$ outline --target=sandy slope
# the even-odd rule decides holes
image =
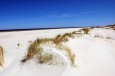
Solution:
[[[76,67],[74,68],[69,65],[68,62],[65,57],[60,53],[55,51],[57,50],[53,48],[45,48],[46,50],[50,49],[50,53],[51,52],[56,55],[58,55],[56,61],[61,62],[63,62],[63,65],[54,65],[42,64],[38,64],[33,60],[31,60],[25,63],[26,64],[21,64],[20,60],[23,58],[27,51],[27,48],[29,44],[28,41],[31,40],[33,41],[34,40],[38,37],[50,37],[50,38],[55,36],[58,34],[72,31],[76,30],[80,30],[77,28],[74,29],[64,29],[50,30],[32,31],[13,32],[4,33],[0,33],[0,46],[1,44],[4,48],[5,58],[5,64],[3,68],[0,68],[0,76],[114,76],[115,74],[115,39],[114,41],[115,35],[115,31],[107,29],[105,29],[97,28],[90,31],[90,35],[84,35],[80,37],[77,37],[73,39],[71,39],[65,44],[63,45],[66,45],[71,48],[71,50],[75,53],[76,57]],[[97,34],[101,34],[98,36],[102,36],[99,38],[95,38],[95,34],[96,36]],[[20,47],[16,45],[19,43],[20,43]],[[112,39],[106,39],[109,37],[106,36],[108,36]],[[54,62],[55,64],[55,61]]]

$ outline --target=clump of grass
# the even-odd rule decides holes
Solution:
[[[70,33],[67,33],[63,34],[63,37],[68,38],[74,38],[74,32]]]
[[[51,41],[51,39],[47,38],[41,39],[43,38],[40,38],[36,39],[33,43],[32,42],[28,48],[28,50],[27,54],[23,60],[20,62],[25,62],[30,59],[31,59],[35,56],[39,57],[42,56],[41,54],[43,50],[42,49],[40,45],[40,44],[45,43]]]
[[[54,43],[57,44],[61,43],[63,40],[62,36],[60,34],[56,36],[53,40]]]
[[[28,43],[32,43],[31,39],[30,41],[29,39]]]
[[[73,31],[73,32],[62,34],[57,35],[53,40],[54,43],[58,45],[59,44],[64,43],[62,42],[66,42],[70,39],[68,38],[74,38],[77,33],[75,32],[77,31]]]
[[[63,42],[67,42],[68,40],[69,39],[65,36],[60,34],[56,36],[53,40],[54,43],[57,44],[57,45],[62,43]]]
[[[98,33],[94,35],[95,38],[99,38],[110,39],[114,40],[114,37],[110,36],[112,35],[107,35],[105,36]]]
[[[42,64],[53,59],[53,55],[52,54],[48,54],[42,53],[40,57],[38,57],[39,62]]]
[[[78,31],[81,32],[82,32],[83,30],[84,34],[88,34],[90,30],[89,28],[83,28]]]
[[[0,66],[3,66],[4,62],[4,52],[2,51],[4,51],[2,46],[0,46]]]
[[[77,34],[77,31],[73,31],[72,34]]]
[[[20,46],[19,42],[17,45],[18,46]]]
[[[70,62],[71,66],[75,66],[75,54],[73,54],[70,48],[66,46],[60,45],[59,45],[55,47],[58,48],[56,49],[63,50],[65,53],[66,51],[66,54]]]
[[[42,64],[47,62],[53,59],[53,54],[48,53],[44,52],[42,47],[41,46],[45,44],[45,45],[48,44],[48,46],[51,42],[51,44],[55,44],[55,48],[59,49],[60,50],[64,50],[65,54],[66,52],[67,57],[69,60],[71,65],[73,66],[75,63],[75,55],[74,55],[69,47],[62,45],[62,43],[67,42],[69,38],[74,38],[75,34],[76,36],[76,31],[73,31],[73,32],[62,34],[57,35],[54,39],[48,38],[39,38],[34,41],[29,45],[27,53],[23,60],[20,62],[24,63],[30,59],[35,58],[39,61],[38,62]]]

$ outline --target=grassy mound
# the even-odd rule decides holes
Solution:
[[[74,38],[77,33],[75,32],[77,31],[73,31],[73,32],[62,34],[57,35],[56,37],[51,39],[52,38],[39,38],[34,41],[29,45],[27,54],[25,55],[24,60],[23,58],[21,62],[24,63],[30,59],[35,58],[39,61],[38,62],[42,64],[47,62],[48,61],[52,60],[53,58],[53,54],[44,53],[43,50],[44,49],[40,46],[45,45],[51,45],[49,46],[55,45],[55,48],[59,50],[61,50],[66,53],[66,56],[70,62],[70,65],[74,66],[75,64],[75,55],[74,55],[69,47],[63,45],[62,43],[68,42],[69,38]]]
[[[85,34],[89,34],[90,29],[88,28],[83,28],[79,30],[79,32],[83,32]]]

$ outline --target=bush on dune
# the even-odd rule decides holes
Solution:
[[[62,35],[61,36],[60,34],[56,36],[53,40],[54,43],[58,45],[59,44],[63,42],[68,41],[68,39],[63,38]]]
[[[70,48],[66,46],[62,45],[59,45],[55,47],[58,48],[56,49],[63,50],[66,54],[68,59],[69,59],[71,66],[75,66],[75,54],[73,53],[72,52]]]
[[[37,56],[39,56],[40,57],[42,52],[42,48],[41,48],[40,44],[45,43],[50,41],[52,39],[46,38],[42,39],[44,38],[39,38],[37,39],[32,43],[29,45],[28,50],[28,51],[25,57],[22,61],[22,62],[26,62],[27,60],[31,59],[35,56],[39,57]],[[41,58],[37,58],[39,59]]]
[[[0,66],[3,66],[4,60],[4,58],[3,53],[4,55],[3,51],[3,47],[1,46],[0,46]]]
[[[53,55],[53,54],[48,53],[50,54],[46,53],[48,54],[42,53],[40,57],[38,57],[39,62],[42,64],[53,59],[54,58]]]
[[[53,58],[53,54],[48,53],[44,53],[43,50],[43,48],[41,46],[45,44],[46,45],[52,45],[50,46],[55,45],[56,47],[55,48],[59,50],[63,50],[66,54],[67,57],[70,62],[71,65],[74,65],[75,63],[75,55],[74,55],[69,47],[62,45],[62,43],[68,42],[69,37],[70,38],[74,38],[75,34],[76,36],[76,31],[74,31],[70,33],[60,34],[58,35],[54,38],[53,39],[49,38],[39,38],[34,41],[29,45],[27,53],[24,58],[21,62],[24,63],[30,59],[35,58],[39,61],[38,62],[42,64],[47,62],[48,61],[52,60]]]
[[[82,32],[83,30],[84,34],[88,34],[90,30],[89,28],[83,28],[78,31],[81,32]]]
[[[68,42],[69,38],[74,38],[77,33],[75,32],[77,31],[73,31],[73,32],[62,34],[57,35],[53,40],[54,43],[56,44],[60,44],[64,42]]]

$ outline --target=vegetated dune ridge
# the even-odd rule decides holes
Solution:
[[[2,67],[0,67],[0,76],[115,76],[115,31],[111,29],[97,28],[90,29],[89,34],[75,34],[77,35],[73,38],[69,38],[69,41],[62,44],[70,48],[71,50],[75,55],[75,62],[76,66],[74,67],[72,67],[69,63],[68,59],[67,59],[66,55],[65,55],[57,49],[51,46],[52,47],[50,47],[46,45],[42,46],[44,51],[44,52],[48,52],[55,55],[56,57],[51,63],[51,61],[44,64],[37,63],[35,59],[29,59],[27,62],[23,63],[21,61],[24,57],[26,54],[28,50],[28,47],[32,41],[36,40],[38,38],[54,38],[56,35],[61,34],[77,31],[82,28],[70,28],[66,29],[61,29],[43,30],[24,31],[14,32],[1,32],[0,35],[0,45],[3,47],[4,51],[4,66]]]

